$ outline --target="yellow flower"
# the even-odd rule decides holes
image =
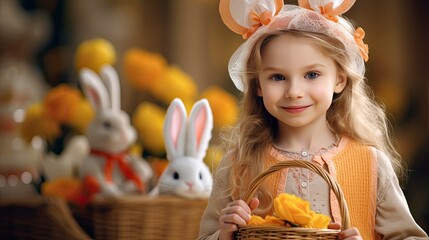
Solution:
[[[306,227],[311,228],[316,228],[320,229],[323,228],[327,228],[331,220],[330,217],[327,216],[323,214],[319,214],[312,212],[312,218],[310,222],[306,225]]]
[[[80,101],[82,97],[80,91],[76,88],[69,86],[65,84],[61,84],[48,92],[44,99],[43,106],[48,117],[60,123],[67,123],[74,114],[77,114],[77,105]]]
[[[160,54],[156,53],[152,53],[141,49],[134,48],[129,50],[125,53],[124,62],[124,73],[125,77],[133,86],[142,91],[149,90],[155,84],[162,84],[163,78],[164,73],[167,65],[165,58]],[[164,90],[170,86],[164,85]]]
[[[285,222],[279,218],[274,216],[267,215],[265,218],[265,225],[276,226],[284,226],[285,224]]]
[[[267,215],[265,218],[265,219],[259,216],[255,215],[251,215],[251,219],[247,223],[247,225],[252,226],[263,226],[261,225],[270,226],[284,226],[285,224],[286,223],[282,220],[274,216]]]
[[[26,110],[25,118],[20,127],[22,137],[27,141],[30,142],[34,136],[39,136],[50,141],[60,135],[60,127],[57,121],[54,120],[45,116],[43,106],[41,103],[35,103],[37,104],[30,105]]]
[[[129,148],[129,152],[131,155],[138,156],[142,156],[143,149],[141,145],[136,143],[134,144]]]
[[[297,224],[303,227],[316,228],[326,228],[330,221],[330,218],[321,214],[317,214],[311,210],[309,202],[302,199],[292,194],[283,193],[277,196],[274,201],[274,211],[275,215],[281,219],[286,220],[292,223]]]
[[[77,48],[75,57],[75,61],[76,67],[78,71],[84,68],[89,68],[96,72],[100,72],[101,67],[106,64],[110,65],[114,65],[116,61],[116,55],[114,47],[110,42],[104,39],[100,38],[96,38],[94,39],[88,40],[81,43]]]
[[[204,161],[206,164],[211,170],[213,172],[216,170],[220,162],[223,157],[224,153],[223,152],[219,146],[210,145],[207,150],[206,155],[204,159]]]
[[[175,97],[182,99],[182,100],[186,106],[191,105],[194,101],[198,91],[197,85],[191,77],[180,69],[178,66],[169,66],[163,76],[163,80],[155,83],[150,90],[151,94],[163,102],[169,104]]]
[[[95,116],[95,114],[94,110],[88,101],[84,98],[83,98],[78,101],[76,108],[76,111],[72,114],[71,115],[69,120],[67,121],[69,125],[75,129],[80,133],[85,133],[86,129]]]
[[[260,226],[265,224],[265,220],[261,217],[256,215],[251,215],[251,219],[247,222],[247,225],[252,226]]]
[[[280,218],[299,225],[304,226],[309,223],[311,219],[309,203],[298,197],[294,195],[290,194],[280,194],[275,198],[274,203],[274,211],[276,215]]]
[[[163,124],[165,116],[165,110],[154,104],[147,102],[142,102],[137,108],[133,115],[132,122],[135,127],[142,142],[144,149],[152,153],[157,154],[161,154],[165,152],[164,142],[163,137]]]
[[[214,86],[205,90],[200,96],[200,98],[207,98],[210,104],[213,113],[214,123],[214,128],[220,128],[224,126],[231,125],[235,123],[238,116],[239,109],[238,108],[238,102],[236,98],[231,94],[224,90],[218,87]]]

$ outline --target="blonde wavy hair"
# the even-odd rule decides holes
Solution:
[[[333,59],[337,66],[339,72],[347,74],[347,83],[345,89],[340,93],[334,95],[334,99],[327,113],[327,121],[332,130],[340,136],[346,136],[363,144],[369,145],[385,153],[389,157],[398,177],[403,175],[403,169],[400,156],[393,146],[390,127],[383,107],[374,100],[374,96],[367,83],[362,73],[353,69],[352,59],[348,57],[343,44],[339,40],[320,33],[305,32],[294,30],[280,30],[262,35],[256,42],[247,61],[247,71],[244,77],[246,86],[241,105],[241,115],[236,126],[228,130],[228,134],[223,134],[223,139],[229,152],[229,166],[231,171],[229,192],[234,199],[241,199],[248,189],[250,181],[264,170],[266,161],[270,156],[269,152],[273,143],[278,136],[277,119],[270,115],[264,107],[262,98],[257,95],[257,90],[259,85],[258,74],[261,67],[261,53],[266,45],[273,39],[283,34],[289,34],[317,47],[328,56]],[[266,210],[269,208],[272,197],[266,187],[260,189],[257,195],[261,202],[260,206]]]

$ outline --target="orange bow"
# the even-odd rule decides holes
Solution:
[[[143,191],[144,187],[143,183],[140,178],[136,175],[134,171],[130,166],[125,160],[126,155],[127,157],[127,152],[122,152],[117,154],[113,154],[102,151],[101,150],[91,149],[91,154],[101,156],[105,158],[106,160],[104,171],[105,180],[108,182],[113,182],[112,178],[113,168],[115,162],[117,163],[120,169],[126,178],[129,179],[134,182],[139,190],[139,191]]]
[[[366,63],[369,59],[369,48],[367,43],[366,45],[363,41],[365,34],[364,30],[360,27],[356,29],[354,33],[354,38],[359,48],[360,53]]]
[[[338,22],[338,21],[337,17],[333,14],[331,13],[334,11],[333,6],[333,2],[331,2],[323,6],[319,6],[320,12],[320,13],[328,19],[336,23]]]
[[[269,24],[271,21],[272,16],[272,12],[270,11],[265,11],[261,14],[259,14],[254,11],[253,10],[250,14],[251,16],[251,20],[253,24],[252,24],[251,28],[249,28],[247,32],[242,35],[244,39],[248,39],[260,26]]]

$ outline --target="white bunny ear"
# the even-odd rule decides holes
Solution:
[[[184,156],[185,151],[186,125],[186,109],[183,103],[179,98],[175,98],[171,103],[167,111],[166,116],[164,123],[163,130],[164,140],[166,149],[167,157],[170,161],[176,157]]]
[[[213,118],[211,109],[207,99],[203,99],[195,103],[191,111],[190,118],[188,125],[188,133],[187,142],[186,155],[194,157],[202,161],[204,157],[211,138],[211,133],[213,126]]]
[[[92,105],[97,112],[99,112],[103,109],[110,107],[110,103],[107,91],[101,80],[96,73],[89,69],[85,68],[80,71],[80,81],[85,95],[89,100]]]
[[[106,85],[110,93],[110,97],[112,106],[112,109],[119,110],[120,110],[121,105],[120,94],[120,89],[119,78],[116,70],[110,65],[105,65],[101,68],[101,72],[100,75],[102,79]]]

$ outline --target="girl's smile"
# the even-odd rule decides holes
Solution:
[[[303,112],[310,107],[312,106],[310,105],[304,105],[302,106],[292,106],[284,107],[282,108],[286,110],[286,112],[294,114],[297,114]]]

